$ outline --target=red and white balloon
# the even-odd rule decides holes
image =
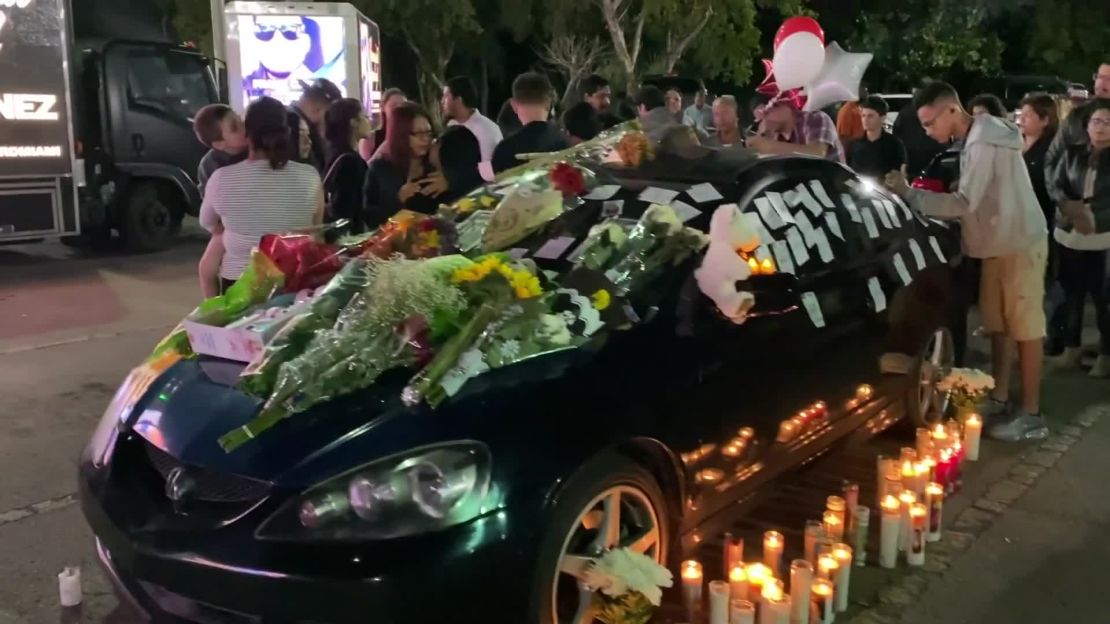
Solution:
[[[818,22],[810,17],[799,16],[786,19],[775,34],[773,61],[763,60],[768,76],[756,90],[776,96],[785,94],[804,86],[804,99],[796,91],[791,95],[808,110],[816,110],[837,102],[857,99],[859,87],[864,72],[872,59],[872,55],[845,52],[835,41],[826,48],[823,30]]]
[[[773,66],[778,87],[782,90],[801,87],[817,76],[825,60],[824,33],[817,21],[809,17],[791,17],[783,22],[776,34],[774,44]]]

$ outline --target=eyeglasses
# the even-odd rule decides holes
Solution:
[[[272,40],[277,32],[281,33],[284,39],[291,41],[297,40],[301,35],[305,34],[305,28],[303,23],[301,24],[290,25],[275,27],[260,25],[256,25],[255,36],[260,41],[268,42]]]
[[[420,130],[418,131],[414,131],[410,132],[410,136],[414,137],[425,138],[431,138],[434,134],[432,130]]]
[[[1100,118],[1092,117],[1089,121],[1089,125],[1093,127],[1102,128],[1110,128],[1110,118]]]

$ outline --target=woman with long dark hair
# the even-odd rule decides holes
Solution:
[[[326,112],[324,132],[327,148],[327,159],[323,184],[327,202],[326,218],[330,221],[341,219],[349,220],[351,233],[365,232],[365,221],[362,214],[362,190],[368,167],[357,151],[358,143],[372,134],[372,127],[359,100],[347,98],[334,103]]]
[[[390,116],[395,109],[406,102],[406,95],[401,89],[394,87],[385,90],[382,94],[380,105],[380,109],[381,125],[373,132],[372,141],[369,145],[368,153],[364,154],[369,158],[379,156],[381,148],[385,143],[388,124]]]
[[[250,153],[246,161],[217,170],[209,180],[200,213],[200,221],[203,227],[214,233],[223,232],[224,254],[220,268],[220,278],[224,287],[238,279],[248,264],[252,250],[264,235],[305,228],[321,223],[324,203],[319,175],[312,166],[289,161],[292,154],[290,130],[286,108],[278,100],[264,97],[249,105],[244,119]]]
[[[426,197],[438,196],[445,190],[442,176],[437,176],[429,157],[435,136],[430,116],[417,104],[405,103],[394,110],[390,117],[385,141],[376,158],[370,162],[364,185],[363,204],[368,226],[377,227],[394,215],[418,195]]]
[[[1044,161],[1048,148],[1055,136],[1059,126],[1059,115],[1056,102],[1048,93],[1028,94],[1021,102],[1020,125],[1024,141],[1023,156],[1039,203],[1046,217],[1046,222],[1052,224],[1056,209],[1046,188]]]
[[[433,174],[424,188],[426,192],[415,196],[405,205],[408,209],[425,213],[434,213],[440,204],[450,203],[462,197],[485,182],[478,170],[478,166],[482,159],[480,144],[473,132],[463,125],[455,125],[447,128],[436,143],[431,148],[430,159],[432,167],[438,174]],[[439,195],[434,191],[442,191]]]

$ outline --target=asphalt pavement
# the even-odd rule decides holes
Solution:
[[[120,610],[96,564],[92,539],[74,499],[77,456],[120,380],[199,299],[194,263],[203,250],[203,241],[195,236],[164,253],[130,257],[119,253],[78,253],[56,244],[0,248],[0,624],[34,624],[65,621],[105,624],[130,624],[136,620]],[[1102,480],[1110,471],[1110,420],[1107,416],[1092,427],[1015,502],[992,519],[966,551],[952,559],[950,568],[935,577],[899,618],[906,624],[996,622],[1110,622],[1110,607],[1102,594],[1110,553],[1110,502]],[[1050,376],[1045,383],[1046,406],[1058,430],[1083,409],[1110,401],[1110,382],[1097,382],[1074,373]],[[82,568],[85,602],[80,612],[62,612],[58,602],[57,575],[66,565]],[[1005,476],[1020,452],[986,453],[976,470]]]

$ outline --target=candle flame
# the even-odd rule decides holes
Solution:
[[[917,476],[928,475],[930,471],[930,466],[925,460],[917,462],[914,466],[915,472]]]
[[[749,427],[745,427],[739,430],[739,437],[746,439],[750,439],[754,436],[754,432],[753,428]]]
[[[881,506],[884,510],[891,511],[898,511],[900,507],[900,500],[893,495],[888,494],[881,500]]]
[[[774,548],[781,547],[783,540],[782,534],[776,531],[767,531],[764,535],[764,548]]]
[[[818,567],[823,573],[828,573],[836,570],[841,566],[833,554],[825,554],[818,557]]]
[[[843,566],[851,562],[853,554],[852,548],[846,544],[840,543],[833,546],[832,554],[837,561]]]
[[[871,398],[873,391],[872,387],[867,384],[862,384],[857,388],[856,392],[856,396],[858,399],[865,400]]]
[[[693,560],[688,560],[682,563],[682,578],[689,580],[700,580],[703,574],[702,570],[702,566],[700,562]]]
[[[747,565],[747,576],[750,582],[758,585],[762,585],[769,579],[773,578],[773,575],[768,567],[762,563],[757,562]]]
[[[903,490],[899,495],[899,499],[901,503],[906,505],[910,505],[916,502],[917,498],[915,493],[909,490]]]
[[[942,440],[947,438],[947,432],[943,424],[938,423],[934,428],[932,434],[934,439]]]
[[[831,596],[833,592],[833,585],[831,581],[827,579],[816,579],[811,586],[811,592],[824,597]]]
[[[974,413],[969,415],[965,422],[965,426],[981,426],[982,422],[981,418],[978,414]]]
[[[765,583],[763,585],[761,594],[764,599],[772,601],[779,601],[783,600],[784,592],[783,581],[775,579],[770,579]]]
[[[729,578],[730,582],[742,582],[747,580],[747,574],[742,564],[737,564],[732,567],[729,572]]]
[[[753,257],[748,257],[747,262],[752,274],[760,274],[760,265],[757,259]]]
[[[930,482],[926,487],[926,493],[931,496],[935,497],[939,496],[943,496],[945,490],[943,486],[939,483],[935,482]]]
[[[760,269],[762,273],[767,274],[773,274],[775,271],[775,266],[773,261],[769,258],[765,258],[760,265]]]
[[[928,512],[924,504],[918,503],[914,503],[910,509],[910,513],[911,517],[924,517]]]
[[[914,477],[916,474],[913,462],[908,460],[903,463],[901,472],[903,478],[908,477]]]

